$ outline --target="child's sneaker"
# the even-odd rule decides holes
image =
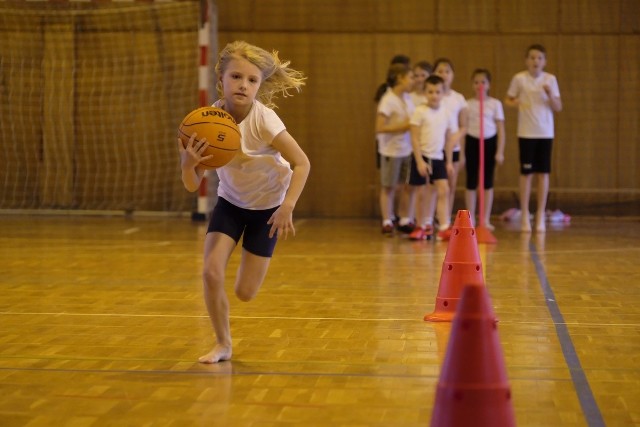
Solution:
[[[393,224],[383,224],[381,230],[381,231],[383,235],[392,236],[394,231],[394,227]]]
[[[438,241],[449,241],[451,236],[451,231],[452,233],[451,227],[447,227],[447,228],[438,232],[436,237]]]
[[[416,227],[412,233],[410,233],[409,238],[411,240],[429,240],[433,234],[433,227],[430,225],[426,225],[424,228],[420,227]]]
[[[398,231],[399,231],[405,234],[409,234],[413,232],[416,228],[415,224],[411,222],[408,223],[403,225],[398,225],[397,227]]]

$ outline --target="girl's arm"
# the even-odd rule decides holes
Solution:
[[[389,123],[389,117],[381,113],[376,114],[375,133],[390,133],[405,132],[409,130],[409,119],[399,123]]]
[[[504,161],[505,136],[505,128],[503,120],[496,120],[497,132],[497,149],[495,157],[497,163],[501,165]]]
[[[192,192],[196,191],[199,187],[205,172],[205,168],[199,165],[201,161],[211,159],[213,155],[203,156],[202,155],[207,146],[206,139],[204,138],[199,141],[195,140],[197,134],[193,133],[190,138],[186,148],[184,147],[180,138],[178,138],[178,145],[181,162],[182,180],[185,187],[188,191]]]
[[[273,147],[280,152],[284,159],[289,162],[293,173],[292,174],[289,186],[283,202],[270,218],[268,224],[272,225],[269,235],[270,238],[277,233],[278,237],[284,233],[285,240],[290,230],[295,237],[295,229],[293,224],[292,213],[306,183],[310,170],[310,163],[307,156],[292,136],[285,130],[276,136],[272,143]]]

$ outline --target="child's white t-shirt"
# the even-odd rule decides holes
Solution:
[[[506,95],[519,100],[517,136],[524,138],[554,138],[554,117],[553,112],[549,104],[549,98],[543,88],[545,84],[550,86],[552,95],[556,97],[560,96],[559,88],[556,77],[550,73],[542,72],[538,77],[534,77],[527,71],[518,72],[512,79]]]
[[[421,104],[415,110],[411,118],[410,125],[420,127],[420,146],[422,155],[428,158],[438,160],[444,160],[444,151],[445,147],[447,130],[454,133],[457,129],[456,120],[446,108],[442,105],[436,109],[430,107],[426,104]]]
[[[413,112],[414,106],[410,96],[407,94],[401,98],[395,94],[392,90],[387,90],[379,102],[376,113],[385,115],[392,123],[399,123],[408,120]],[[411,155],[412,149],[409,131],[404,132],[378,132],[376,136],[378,144],[378,151],[381,155],[389,157],[406,157]]]
[[[503,107],[501,102],[497,99],[492,97],[485,97],[483,104],[483,125],[484,137],[485,139],[493,137],[497,134],[497,126],[496,121],[503,121],[505,120]],[[478,139],[480,136],[480,101],[476,98],[467,99],[468,109],[468,123],[467,134]]]
[[[271,144],[275,137],[286,129],[285,125],[273,110],[256,100],[247,116],[238,126],[241,134],[241,151],[226,165],[217,169],[220,180],[218,191],[218,195],[236,206],[247,209],[258,210],[270,209],[279,206],[283,201],[290,182],[292,171],[289,164]],[[219,107],[223,103],[219,100],[212,106]]]
[[[448,94],[445,94],[441,101],[443,106],[449,111],[454,121],[455,127],[454,132],[459,131],[459,114],[462,109],[467,108],[467,102],[462,94],[451,89]],[[460,145],[456,144],[453,151],[460,151]]]

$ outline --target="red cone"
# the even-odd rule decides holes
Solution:
[[[456,316],[452,324],[452,329],[436,392],[434,408],[431,420],[431,427],[508,427],[515,426],[515,419],[507,376],[495,318],[485,286],[477,285],[465,286]]]
[[[452,321],[464,286],[468,284],[475,284],[484,285],[484,280],[481,260],[479,255],[475,229],[472,225],[471,216],[468,210],[459,210],[455,219],[442,268],[434,312],[424,316],[424,321]]]

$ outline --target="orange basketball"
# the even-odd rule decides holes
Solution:
[[[197,141],[206,138],[206,142],[208,146],[202,154],[204,156],[213,155],[213,158],[201,163],[205,168],[210,169],[221,167],[227,164],[236,154],[240,148],[240,142],[241,136],[237,125],[233,117],[228,113],[222,109],[213,107],[201,107],[189,113],[184,119],[180,125],[178,131],[178,135],[181,140],[184,147],[186,147],[192,134],[195,132]]]

